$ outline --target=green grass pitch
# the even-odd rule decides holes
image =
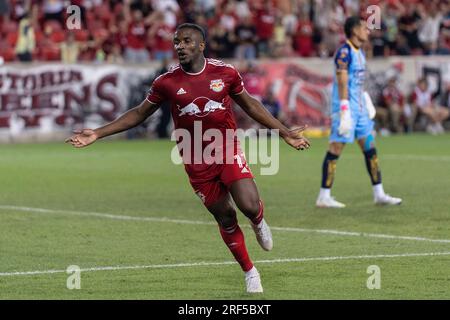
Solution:
[[[373,205],[370,183],[362,156],[356,145],[349,145],[339,161],[333,192],[337,199],[347,204],[347,208],[341,210],[317,209],[314,205],[320,182],[321,163],[327,146],[327,139],[312,139],[312,148],[307,151],[296,151],[281,142],[279,174],[272,176],[261,176],[257,165],[251,165],[261,196],[265,203],[265,217],[273,229],[274,250],[266,253],[258,245],[246,219],[239,213],[250,254],[261,274],[264,294],[246,295],[243,275],[237,264],[226,264],[234,260],[221,239],[212,218],[192,191],[183,167],[172,164],[170,157],[173,141],[101,141],[90,147],[78,150],[62,143],[23,145],[2,145],[0,153],[0,299],[450,299],[450,135],[432,137],[418,134],[376,139],[385,189],[390,194],[403,198],[404,203],[397,207],[377,207]],[[81,272],[81,290],[70,290],[65,286],[68,275],[65,271],[69,265],[77,265],[84,269],[95,268]],[[381,289],[369,290],[366,285],[369,265],[378,265],[381,271]],[[41,271],[34,274],[11,273]]]

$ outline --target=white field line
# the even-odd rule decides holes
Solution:
[[[392,254],[366,255],[342,256],[316,257],[293,258],[289,258],[266,260],[262,260],[254,261],[254,263],[259,264],[288,263],[293,263],[295,262],[300,263],[305,262],[326,261],[349,260],[375,259],[396,258],[441,256],[446,256],[450,255],[450,252],[430,252],[428,253],[414,253]],[[232,265],[237,264],[237,262],[231,261],[225,261],[221,262],[207,262],[189,263],[167,264],[142,265],[128,266],[108,266],[102,267],[80,268],[80,272],[105,271],[130,270],[148,269],[167,268],[176,268],[210,266]],[[68,271],[64,270],[58,270],[41,270],[21,272],[1,272],[0,277],[15,276],[38,275],[46,274],[65,273]]]
[[[164,217],[146,217],[128,216],[111,214],[94,212],[88,212],[65,210],[59,210],[40,208],[27,207],[4,205],[0,205],[0,210],[11,210],[28,212],[37,213],[52,213],[50,214],[60,213],[69,215],[73,215],[95,217],[110,219],[121,220],[137,221],[160,222],[166,222],[182,224],[193,224],[214,225],[214,222],[202,221],[189,220],[177,219],[172,219]]]
[[[71,215],[85,216],[119,220],[134,221],[162,222],[182,224],[211,225],[216,225],[215,222],[189,220],[178,219],[174,219],[163,217],[141,217],[92,212],[87,212],[63,210],[48,209],[5,205],[0,205],[0,210],[11,210],[38,213],[48,213],[55,214],[59,213]],[[345,231],[321,229],[296,228],[290,227],[281,227],[271,226],[271,229],[276,231],[308,233],[327,234],[341,236],[349,236],[375,238],[399,240],[419,241],[437,243],[450,243],[450,239],[435,239],[423,237],[411,236],[403,236],[383,234],[358,232]],[[248,225],[244,225],[242,226],[249,227]]]

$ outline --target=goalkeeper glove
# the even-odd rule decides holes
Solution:
[[[369,116],[370,119],[374,119],[374,118],[376,114],[376,110],[374,106],[370,96],[367,91],[364,91],[363,96],[364,94],[365,102],[365,103]]]
[[[347,100],[341,100],[340,103],[340,123],[338,131],[339,135],[344,136],[349,136],[352,128],[352,119],[350,110],[349,105],[349,101]]]

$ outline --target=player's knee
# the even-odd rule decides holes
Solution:
[[[329,152],[330,152],[335,155],[339,155],[338,156],[341,154],[344,147],[344,144],[342,143],[331,143],[329,146]]]
[[[362,147],[363,151],[368,151],[374,148],[375,148],[375,140],[373,135],[371,134],[369,134],[365,139],[362,144]]]
[[[222,212],[220,214],[216,214],[215,217],[218,223],[221,227],[226,228],[231,227],[236,224],[237,220],[236,215],[236,211],[234,208],[230,207],[231,208],[227,208]]]
[[[258,215],[260,208],[260,203],[259,199],[247,199],[240,204],[239,209],[243,212],[245,216],[250,217],[255,217]]]

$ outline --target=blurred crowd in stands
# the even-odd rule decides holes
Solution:
[[[409,94],[405,95],[399,88],[398,76],[386,77],[386,83],[380,89],[378,95],[374,95],[376,110],[376,129],[382,136],[387,136],[393,133],[410,133],[416,131],[425,131],[434,135],[443,134],[445,131],[450,129],[448,120],[450,120],[450,83],[446,83],[444,89],[437,92],[431,89],[429,82],[426,77],[420,78],[414,86]]]
[[[422,131],[437,135],[450,131],[450,81],[442,79],[436,82],[436,75],[422,77],[414,83],[407,83],[406,88],[402,91],[402,85],[403,64],[400,62],[393,65],[388,69],[375,73],[369,72],[367,89],[376,108],[375,129],[380,135],[385,136]],[[281,102],[273,93],[273,86],[269,86],[264,90],[258,84],[260,80],[260,72],[254,63],[250,62],[245,66],[241,67],[241,73],[248,92],[262,103],[274,117],[289,126],[291,122],[287,114],[284,114]]]
[[[83,62],[142,63],[150,61],[167,61],[175,58],[172,43],[173,33],[178,23],[192,22],[203,26],[207,33],[207,56],[217,58],[231,58],[252,60],[258,58],[301,57],[332,57],[337,47],[344,41],[343,24],[347,16],[357,14],[367,18],[374,11],[367,13],[367,7],[377,5],[381,11],[380,29],[372,30],[370,40],[365,49],[368,57],[385,57],[393,55],[450,55],[450,1],[444,0],[217,0],[7,0],[0,0],[0,61],[61,61],[65,63]],[[422,118],[429,132],[437,134],[442,132],[442,123],[449,117],[450,103],[450,88],[436,97],[429,92],[427,83],[421,80],[407,97],[397,87],[395,79],[388,79],[379,90],[376,100],[378,107],[377,125],[381,133],[412,131],[415,124]],[[80,28],[72,29],[67,26],[76,24],[79,19]],[[78,6],[68,11],[68,6]]]
[[[172,35],[177,24],[184,22],[193,22],[206,27],[208,40],[208,56],[220,58],[245,58],[250,59],[262,57],[331,57],[337,46],[344,40],[343,25],[346,16],[356,14],[366,17],[372,15],[366,11],[369,5],[378,5],[381,10],[381,27],[372,31],[371,40],[366,47],[368,56],[450,54],[450,4],[445,0],[248,0],[44,0],[0,0],[0,55],[6,61],[18,60],[22,61],[39,60],[50,61],[61,60],[67,62],[82,61],[141,62],[173,58]],[[66,12],[70,4],[80,7],[81,28],[77,30],[67,30],[68,17],[74,12]]]

